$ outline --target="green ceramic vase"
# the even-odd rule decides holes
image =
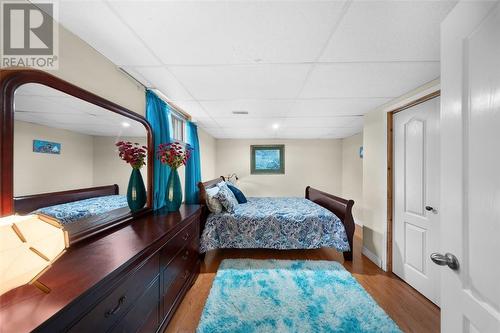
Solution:
[[[169,212],[174,212],[178,211],[182,203],[182,194],[181,183],[177,169],[171,169],[171,170],[167,184],[166,193],[166,207]]]
[[[133,168],[129,181],[127,192],[127,199],[128,205],[131,211],[135,212],[143,208],[147,200],[145,187],[140,170]]]

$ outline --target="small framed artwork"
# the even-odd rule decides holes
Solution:
[[[285,174],[285,145],[251,145],[251,159],[251,174]]]
[[[33,139],[33,152],[39,153],[54,154],[60,154],[61,152],[61,145],[62,144],[58,143],[35,139],[34,141]]]

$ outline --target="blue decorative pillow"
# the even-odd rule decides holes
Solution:
[[[229,188],[236,198],[239,204],[246,203],[247,203],[247,200],[243,192],[236,187],[230,184],[227,184],[228,189]]]
[[[217,184],[218,188],[219,186],[219,191],[215,196],[226,210],[226,211],[230,213],[234,212],[235,207],[239,204],[235,196],[224,182],[222,182]]]

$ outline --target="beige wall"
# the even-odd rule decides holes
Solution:
[[[439,89],[439,80],[434,80],[368,113],[364,116],[363,137],[364,152],[363,169],[363,251],[385,270],[387,261],[386,254],[387,206],[387,113],[399,107]]]
[[[335,194],[340,195],[342,190],[341,174],[342,170],[342,149],[341,140],[236,140],[224,139],[217,140],[216,157],[216,175],[225,175],[235,172],[240,179],[238,184],[247,196],[296,196],[303,197],[307,185]],[[285,175],[250,175],[250,148],[251,144],[285,144]]]
[[[115,137],[91,136],[78,133],[20,121],[15,121],[14,164],[14,191],[16,196],[57,191],[115,184],[119,184],[120,194],[126,194],[131,167],[118,157]],[[34,139],[38,139],[62,143],[61,155],[36,153],[32,152],[32,144]],[[124,140],[146,144],[146,138],[123,137]],[[142,167],[141,172],[146,185],[147,183],[147,169]]]
[[[353,214],[356,224],[361,225],[363,224],[362,211],[363,213],[363,197],[362,193],[363,183],[363,160],[359,156],[359,149],[363,144],[363,133],[359,133],[350,137],[342,139],[342,197],[356,201],[353,208]]]
[[[92,136],[85,135],[65,130],[57,129],[25,122],[15,121],[14,136],[14,195],[16,196],[57,191],[89,187],[93,186],[93,143]],[[32,147],[34,138],[61,143],[61,155],[54,154],[34,153]]]
[[[213,179],[217,176],[215,171],[216,169],[216,139],[202,129],[198,127],[199,146],[200,144],[201,175],[202,181],[205,181]]]
[[[132,167],[118,157],[117,148],[115,145],[117,139],[113,137],[95,136],[93,138],[93,167],[94,171],[93,176],[93,182],[94,186],[99,186],[115,184],[119,185],[119,194],[126,195],[129,179]],[[135,142],[145,145],[147,144],[147,138],[129,137],[122,137],[120,140]],[[147,168],[145,165],[141,170],[141,173],[145,184],[147,187]]]

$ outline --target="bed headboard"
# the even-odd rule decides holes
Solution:
[[[96,197],[110,195],[115,195],[119,194],[119,188],[117,184],[112,185],[80,189],[56,192],[14,197],[14,211],[18,214],[28,214],[40,208],[70,202]]]
[[[216,186],[216,184],[222,181],[225,181],[225,177],[221,176],[220,177],[209,181],[204,182],[200,182],[198,183],[199,193],[199,204],[201,205],[205,205],[206,203],[206,189]]]

